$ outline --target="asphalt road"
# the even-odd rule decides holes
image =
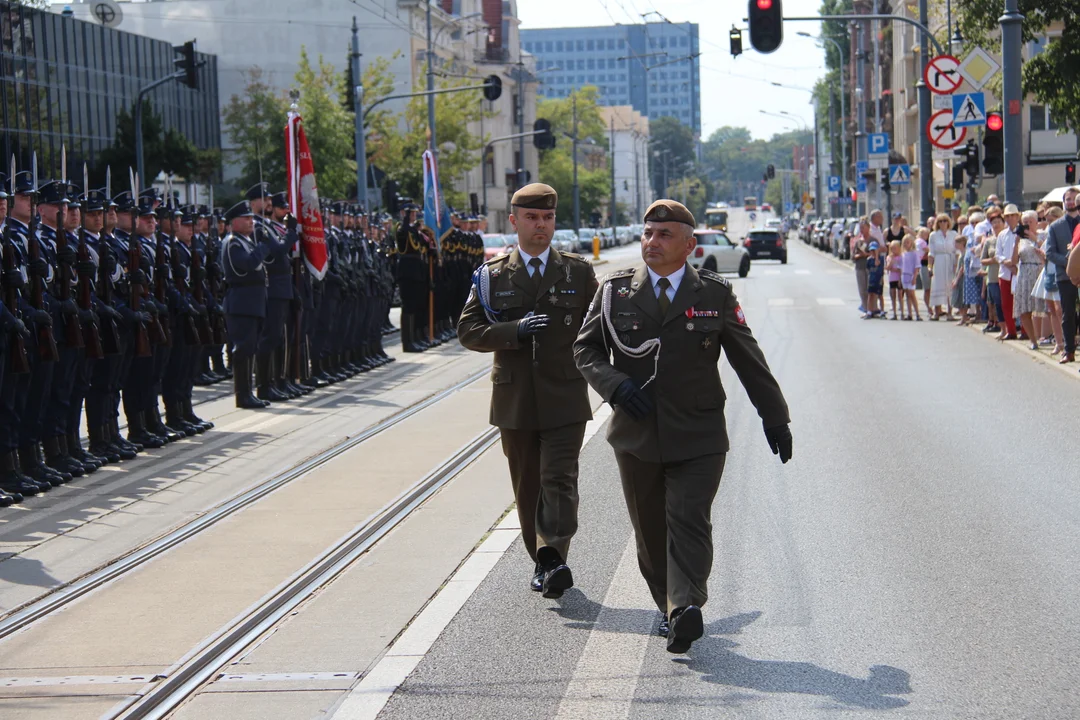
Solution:
[[[729,368],[723,370],[732,448],[713,513],[716,556],[705,613],[706,635],[686,656],[670,656],[654,632],[658,619],[637,572],[630,529],[610,448],[600,432],[582,452],[581,527],[570,556],[578,586],[558,601],[544,600],[527,589],[531,566],[518,543],[505,555],[380,715],[388,720],[511,718],[801,718],[805,717],[1066,718],[1079,716],[1080,578],[1075,559],[1080,553],[1080,467],[1072,441],[1080,416],[1080,380],[951,324],[859,320],[853,274],[791,236],[789,265],[755,261],[749,277],[732,283],[792,407],[795,459],[783,466],[770,454],[756,414]],[[733,234],[746,219],[734,212]]]

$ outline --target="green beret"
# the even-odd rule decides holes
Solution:
[[[557,192],[551,186],[541,183],[531,183],[521,188],[515,192],[511,200],[511,206],[532,209],[552,210],[556,209],[558,198]]]
[[[686,224],[692,227],[696,227],[696,222],[694,216],[683,204],[671,199],[661,199],[651,203],[644,216],[644,222],[678,222]]]

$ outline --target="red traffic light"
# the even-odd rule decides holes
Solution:
[[[1003,126],[1003,117],[998,113],[991,113],[987,115],[986,125],[989,130],[996,132],[1002,130]]]
[[[756,0],[756,4],[758,8],[763,11],[771,10],[773,4],[772,0]]]

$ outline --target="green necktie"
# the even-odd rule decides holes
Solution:
[[[529,266],[531,266],[532,270],[530,277],[534,288],[534,293],[538,292],[540,287],[542,277],[541,270],[542,262],[540,258],[534,257],[529,260]]]
[[[669,280],[665,277],[661,277],[657,282],[657,287],[659,288],[658,301],[663,316],[665,317],[670,306],[671,302],[668,296],[667,291],[670,286]]]

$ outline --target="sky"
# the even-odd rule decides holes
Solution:
[[[783,43],[775,52],[763,56],[752,49],[743,19],[748,11],[745,0],[570,0],[518,0],[518,14],[524,28],[573,27],[641,23],[641,14],[659,10],[671,22],[691,22],[699,24],[701,81],[701,104],[703,139],[724,125],[747,127],[755,138],[767,139],[774,134],[813,125],[810,89],[825,72],[824,53],[814,40],[795,35],[800,31],[816,36],[820,33],[820,22],[785,22]],[[817,16],[821,0],[783,0],[784,16]],[[743,29],[743,55],[732,59],[729,49],[729,33],[733,24]],[[782,110],[803,121],[763,113],[778,113]],[[656,15],[649,15],[648,21],[661,21]],[[774,81],[787,87],[771,86]]]

